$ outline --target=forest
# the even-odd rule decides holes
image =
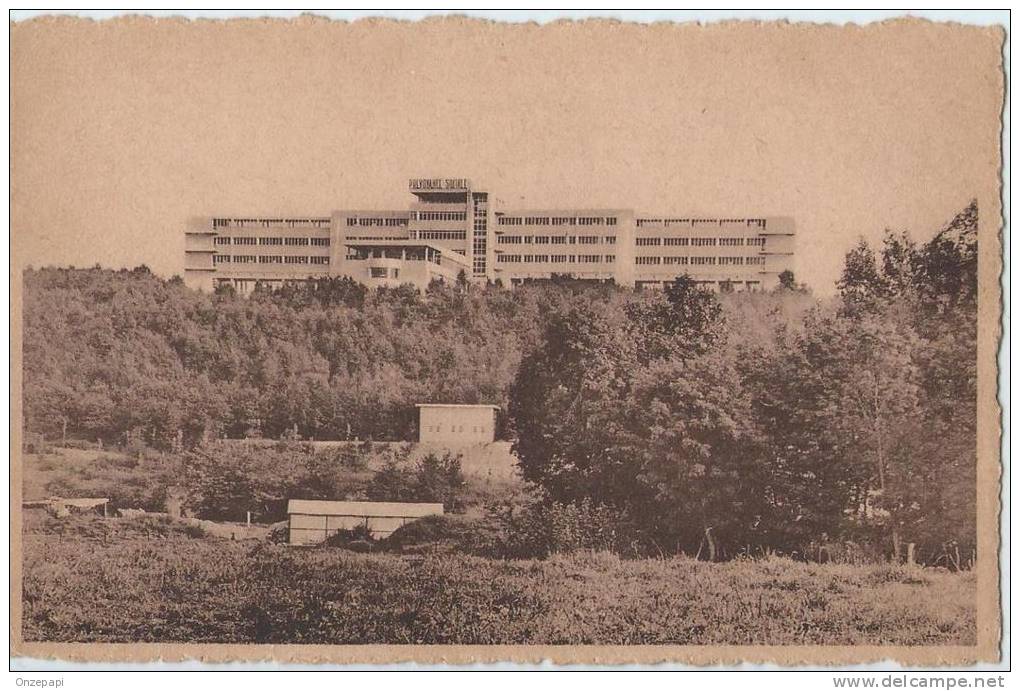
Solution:
[[[525,552],[555,551],[549,541],[645,554],[690,553],[714,560],[769,550],[812,556],[835,544],[855,543],[901,559],[910,544],[922,561],[963,569],[975,550],[977,267],[977,205],[972,203],[925,243],[889,230],[877,249],[862,241],[847,254],[835,297],[818,299],[788,274],[772,293],[708,293],[682,275],[665,291],[640,292],[563,277],[510,290],[464,283],[368,291],[350,280],[330,278],[241,297],[226,289],[209,295],[187,289],[179,278],[163,280],[144,267],[128,270],[44,268],[24,272],[23,390],[25,438],[67,444],[79,440],[112,448],[146,448],[167,456],[196,454],[219,438],[414,441],[416,402],[493,403],[501,407],[501,437],[511,441],[530,494],[510,521]],[[549,525],[569,525],[570,539],[548,535]]]

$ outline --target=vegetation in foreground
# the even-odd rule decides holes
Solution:
[[[179,529],[139,538],[131,528],[113,536],[30,533],[25,536],[23,635],[27,641],[319,643],[550,644],[693,644],[967,645],[975,642],[974,574],[894,565],[810,564],[777,557],[709,563],[685,557],[625,561],[610,553],[580,551],[543,560],[493,560],[463,555],[360,554],[329,548],[298,549],[261,542],[192,537]]]

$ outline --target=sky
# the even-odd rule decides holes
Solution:
[[[148,266],[164,276],[183,273],[183,233],[189,216],[327,215],[335,208],[406,208],[409,177],[469,177],[510,208],[625,208],[662,215],[722,217],[793,216],[797,224],[796,276],[820,294],[831,293],[846,251],[862,236],[876,244],[887,227],[927,239],[975,197],[983,210],[997,207],[1002,38],[996,29],[914,21],[856,26],[584,22],[509,25],[465,20],[331,22],[323,19],[218,22],[135,19],[103,21],[44,18],[11,25],[11,229],[15,265]]]

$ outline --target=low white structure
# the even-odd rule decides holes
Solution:
[[[293,499],[288,502],[289,544],[303,545],[319,543],[341,530],[352,530],[360,526],[366,527],[373,538],[380,539],[388,536],[398,528],[405,524],[426,516],[444,514],[443,504],[437,503],[365,502],[309,500]]]

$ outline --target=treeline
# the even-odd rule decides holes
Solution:
[[[960,567],[971,559],[975,538],[977,207],[973,203],[931,241],[919,246],[904,234],[888,233],[878,253],[863,241],[847,255],[837,303],[817,306],[796,321],[778,320],[770,338],[737,339],[720,302],[682,277],[659,299],[580,305],[549,317],[541,345],[524,357],[511,393],[510,412],[516,426],[515,448],[525,477],[547,492],[542,511],[554,505],[589,513],[592,536],[574,530],[577,541],[606,542],[606,509],[612,511],[613,541],[673,553],[680,550],[716,558],[773,549],[819,557],[846,553],[847,541],[902,558],[913,549],[918,560]]]
[[[548,316],[567,313],[576,304],[608,305],[641,298],[611,285],[595,285],[563,278],[510,291],[489,286],[435,285],[423,295],[409,286],[371,291],[347,279],[330,278],[241,297],[228,290],[209,295],[187,289],[179,279],[161,280],[142,267],[133,270],[55,269],[26,270],[24,277],[24,412],[27,431],[51,440],[80,439],[118,446],[141,445],[160,450],[190,449],[211,438],[263,437],[326,440],[416,440],[416,403],[493,403],[506,410],[510,386],[522,356],[537,347]],[[773,311],[788,315],[802,311],[811,298],[794,292],[789,298],[779,295],[726,295],[734,313],[734,328],[762,335]]]

